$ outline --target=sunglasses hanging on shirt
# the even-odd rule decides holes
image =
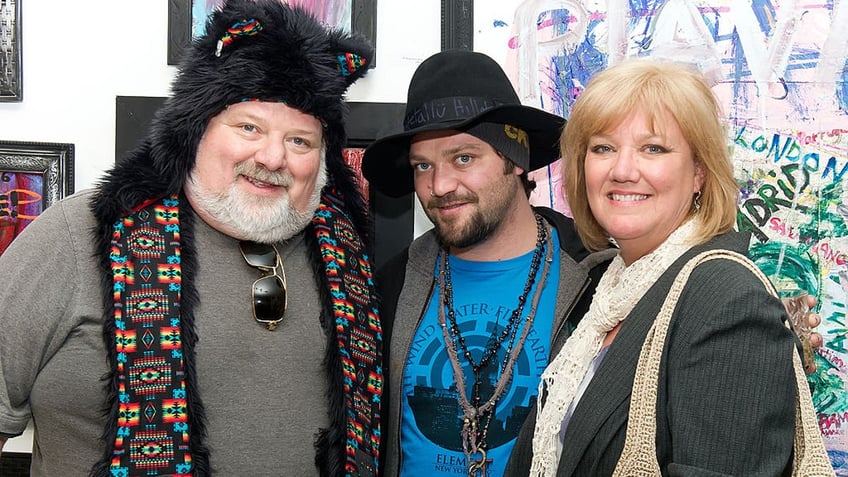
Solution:
[[[263,276],[253,282],[252,289],[253,314],[256,321],[266,326],[269,331],[274,331],[285,314],[287,303],[287,287],[285,274],[279,254],[273,245],[247,241],[240,241],[239,246],[241,253],[247,264],[261,271]]]

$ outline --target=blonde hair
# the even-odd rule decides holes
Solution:
[[[585,173],[585,160],[590,137],[609,132],[631,113],[638,110],[646,112],[653,125],[665,114],[671,114],[692,151],[696,165],[704,171],[704,181],[700,199],[699,224],[695,237],[699,244],[732,229],[736,220],[738,187],[734,177],[724,128],[721,122],[721,109],[709,85],[700,73],[687,66],[641,59],[628,59],[595,75],[575,103],[560,140],[563,157],[563,180],[567,197],[579,235],[588,248],[596,250],[608,247],[609,236],[592,214],[587,197]],[[689,216],[696,212],[691,209]]]

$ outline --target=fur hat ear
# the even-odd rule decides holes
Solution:
[[[335,46],[339,69],[341,75],[349,85],[365,74],[370,67],[374,54],[374,50],[366,42],[354,37],[340,38]]]
[[[184,57],[172,86],[172,94],[158,114],[151,130],[151,143],[155,162],[163,177],[173,178],[168,192],[178,191],[194,166],[197,147],[209,121],[228,105],[251,99],[280,102],[321,119],[328,147],[328,167],[332,174],[344,165],[343,159],[329,156],[340,155],[345,142],[343,97],[348,87],[367,72],[375,51],[364,38],[322,25],[315,17],[299,6],[290,6],[278,0],[228,0],[221,9],[215,11],[207,22],[206,34],[194,41]]]

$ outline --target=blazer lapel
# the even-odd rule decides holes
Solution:
[[[638,355],[648,331],[653,321],[653,317],[647,318],[645,313],[639,313],[638,305],[632,314],[627,318],[577,405],[564,435],[562,453],[559,465],[558,475],[572,475],[592,441],[599,439],[607,440],[614,436],[598,436],[598,431],[616,409],[629,400],[637,362]]]

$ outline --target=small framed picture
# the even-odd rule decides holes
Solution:
[[[22,102],[22,80],[21,25],[20,0],[0,0],[0,102]]]
[[[73,172],[74,144],[0,141],[0,255],[7,248],[14,238],[46,208],[73,192]]]

